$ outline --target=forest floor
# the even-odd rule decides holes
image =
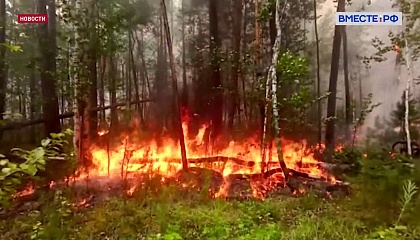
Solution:
[[[382,159],[378,160],[369,159],[369,164],[362,166],[359,174],[348,179],[352,187],[351,194],[347,197],[332,199],[319,198],[310,192],[297,196],[278,195],[263,200],[246,200],[246,201],[211,199],[205,194],[198,192],[181,195],[178,188],[164,187],[152,192],[151,188],[136,192],[130,197],[110,197],[102,201],[80,206],[73,203],[82,199],[75,199],[71,189],[45,192],[40,199],[40,207],[0,220],[0,239],[74,239],[78,240],[89,239],[216,239],[260,240],[269,239],[317,239],[321,240],[354,239],[420,239],[420,198],[418,194],[411,195],[403,187],[409,178],[418,184],[419,172],[418,167],[412,167],[407,171],[405,161],[393,160],[394,165],[389,165],[387,161]],[[407,202],[407,198],[412,201],[404,206],[400,202]]]

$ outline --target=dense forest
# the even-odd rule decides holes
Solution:
[[[420,46],[418,28],[420,3],[416,1],[342,0],[225,0],[29,0],[0,0],[0,239],[296,239],[420,239],[419,203],[420,113],[417,64]],[[402,26],[347,26],[334,24],[337,12],[403,12]],[[19,14],[48,14],[48,23],[18,23]]]

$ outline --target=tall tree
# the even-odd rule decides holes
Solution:
[[[182,161],[182,167],[184,171],[188,171],[188,165],[186,151],[185,142],[182,125],[180,104],[178,91],[177,82],[175,63],[173,53],[172,45],[171,34],[169,26],[165,0],[161,0],[161,4],[163,13],[163,20],[167,42],[168,51],[171,71],[172,84],[173,92],[173,97],[176,110],[176,124],[179,141],[180,145]]]
[[[220,133],[222,129],[223,105],[223,91],[221,81],[221,69],[220,65],[219,52],[221,45],[221,40],[219,35],[218,16],[218,6],[219,0],[209,0],[209,21],[210,43],[211,65],[211,76],[210,80],[212,84],[211,107],[208,113],[210,118],[212,122],[212,139],[215,139]]]
[[[317,91],[317,99],[318,97],[317,106],[317,121],[318,133],[317,131],[318,137],[318,144],[321,144],[322,140],[322,102],[320,101],[321,93],[321,88],[320,67],[320,51],[319,42],[318,25],[317,4],[317,0],[313,0],[314,22],[314,26],[316,49],[316,63]]]
[[[346,139],[349,139],[350,135],[352,120],[353,122],[352,115],[351,98],[349,74],[348,52],[346,26],[343,26],[342,29],[343,52],[343,63],[344,75],[345,97],[345,120],[346,126],[345,133]]]
[[[337,86],[338,75],[340,55],[342,26],[336,24],[334,33],[332,54],[330,75],[329,82],[329,91],[327,109],[327,117],[325,137],[325,142],[327,154],[328,157],[331,157],[334,149],[335,139],[335,126],[336,108]],[[345,6],[345,0],[338,0],[337,12],[344,12]]]
[[[5,59],[6,49],[5,42],[6,44],[6,1],[4,0],[0,0],[0,28],[1,26],[0,33],[0,120],[2,120],[3,119],[3,115],[5,111],[6,97],[7,80],[6,71],[6,63]],[[0,132],[0,141],[3,135],[3,131],[1,129]]]
[[[90,31],[88,51],[88,56],[89,88],[89,103],[88,105],[89,109],[97,108],[98,102],[98,93],[97,84],[98,86],[97,77],[97,62],[98,56],[97,52],[98,46],[98,40],[96,27],[97,17],[97,11],[96,7],[97,3],[97,0],[94,0],[89,3],[90,5],[90,17],[91,21],[89,25]],[[89,110],[89,126],[90,126],[89,130],[90,138],[94,139],[97,135],[98,127],[98,112],[95,110]]]
[[[276,34],[276,39],[273,48],[273,53],[271,65],[269,69],[267,78],[267,82],[271,83],[271,96],[272,100],[273,122],[275,135],[275,139],[277,151],[277,155],[279,163],[284,174],[287,183],[289,179],[289,171],[283,157],[282,148],[280,138],[280,128],[279,124],[280,120],[278,108],[277,92],[278,84],[278,75],[276,69],[277,64],[279,57],[279,53],[281,41],[281,28],[280,24],[282,19],[280,19],[282,14],[280,4],[280,0],[276,0],[276,14],[275,16],[277,33]],[[266,91],[269,92],[268,88]]]
[[[411,63],[412,61],[411,54],[407,38],[404,39],[405,45],[405,51],[406,65],[408,76],[407,76],[404,99],[405,105],[405,109],[404,126],[406,135],[407,145],[407,152],[410,157],[411,157],[412,153],[411,138],[410,129],[410,123],[409,119],[410,115],[409,108],[410,110],[409,103],[410,89],[410,85],[412,81],[411,70]]]
[[[184,8],[185,0],[181,0],[181,15],[182,13],[181,19],[182,17],[181,21],[182,27],[181,25],[182,51],[182,83],[183,81],[182,90],[182,95],[181,100],[182,106],[187,107],[188,105],[188,95],[187,78],[186,59],[186,48],[185,29],[185,25]]]
[[[230,85],[230,96],[231,96],[229,109],[228,120],[228,128],[231,129],[233,128],[235,112],[237,111],[239,96],[238,88],[239,82],[240,60],[241,33],[242,19],[242,0],[234,0],[234,7],[233,5],[234,13],[233,20],[234,22],[232,31],[233,39],[233,58],[231,78],[232,83]]]
[[[40,61],[40,71],[42,91],[42,102],[45,132],[46,136],[52,133],[56,133],[61,131],[59,115],[59,108],[58,97],[56,91],[56,84],[55,80],[56,76],[56,51],[57,47],[56,36],[56,9],[54,0],[48,0],[48,6],[49,22],[44,24],[39,25],[38,39],[39,43],[39,49],[41,58]],[[38,0],[38,13],[43,14],[47,14],[47,0]]]

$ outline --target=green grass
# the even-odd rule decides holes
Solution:
[[[158,187],[153,191],[153,183],[146,189],[141,189],[134,193],[133,198],[109,198],[90,207],[75,208],[73,194],[69,189],[59,192],[50,192],[45,194],[40,201],[42,205],[41,209],[0,221],[0,239],[49,239],[53,240],[114,239],[183,239],[187,240],[206,239],[220,240],[225,239],[249,240],[280,239],[336,240],[345,239],[420,239],[420,203],[418,194],[407,188],[410,179],[419,186],[417,169],[410,167],[408,171],[403,162],[395,160],[392,165],[385,164],[384,160],[374,160],[370,159],[362,164],[361,174],[354,178],[350,179],[353,189],[350,197],[346,198],[328,200],[322,199],[310,193],[299,197],[285,196],[278,196],[261,201],[257,200],[241,201],[227,201],[207,198],[204,193],[181,193],[177,187]],[[400,214],[404,207],[404,213]],[[404,183],[406,187],[403,191]]]
[[[376,215],[371,214],[375,209],[367,209],[358,204],[359,199],[324,200],[311,195],[297,197],[283,196],[263,201],[248,201],[242,202],[234,201],[194,199],[193,197],[181,200],[176,198],[176,192],[166,192],[150,198],[146,200],[140,199],[111,198],[94,206],[77,210],[71,207],[69,198],[63,197],[67,194],[56,194],[55,199],[46,200],[44,207],[39,211],[35,211],[2,222],[0,227],[1,239],[69,239],[213,239],[217,240],[222,239],[319,239],[374,239],[374,234],[378,229],[383,231],[393,224],[387,219],[376,219]],[[385,239],[410,239],[402,236],[408,234],[411,239],[416,239],[411,232],[416,229],[414,222],[397,237]]]
[[[69,211],[68,215],[59,211],[63,207],[52,204],[46,207],[39,212],[33,212],[29,215],[17,217],[13,222],[4,223],[2,230],[3,239],[17,239],[24,236],[39,235],[34,239],[156,239],[160,235],[165,239],[301,239],[359,239],[368,233],[359,219],[358,213],[343,208],[344,200],[340,203],[332,201],[328,202],[311,196],[296,197],[284,197],[262,201],[248,201],[244,202],[217,200],[199,201],[178,201],[157,199],[150,199],[146,202],[132,199],[111,198],[92,208],[83,209],[79,212]],[[39,221],[41,229],[33,229]]]

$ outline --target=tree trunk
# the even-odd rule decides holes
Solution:
[[[37,93],[36,84],[36,62],[35,58],[36,44],[32,43],[31,45],[30,60],[30,69],[29,84],[29,88],[30,102],[29,107],[30,115],[30,119],[33,120],[35,119],[37,107],[36,109],[36,97]],[[35,143],[35,139],[36,131],[35,126],[31,126],[30,141],[31,143]],[[31,36],[35,38],[35,27],[31,25]],[[35,6],[32,7],[35,9]]]
[[[219,52],[221,45],[221,41],[219,36],[218,17],[218,0],[209,0],[209,22],[210,42],[211,64],[211,75],[212,87],[211,104],[210,102],[211,109],[208,113],[210,118],[212,122],[212,134],[211,139],[215,140],[221,132],[222,128],[223,114],[223,91],[221,82],[220,61],[219,56]]]
[[[165,0],[161,0],[161,4],[163,13],[163,21],[166,35],[168,51],[171,70],[172,87],[173,89],[174,102],[176,110],[177,127],[176,132],[177,130],[180,145],[182,161],[182,167],[184,171],[188,171],[188,164],[186,152],[185,142],[182,125],[180,104],[178,92],[177,81],[174,57],[173,55],[171,35],[169,27],[166,7]]]
[[[158,131],[162,131],[165,127],[165,122],[167,113],[166,96],[167,83],[166,74],[166,65],[165,50],[164,33],[164,29],[162,16],[158,18],[160,22],[159,27],[159,42],[157,48],[157,65],[155,78],[154,91],[155,89],[153,96],[158,96],[156,99],[156,106],[154,112],[154,116],[156,123],[156,127]]]
[[[279,50],[281,42],[281,34],[280,17],[281,15],[280,0],[276,0],[276,14],[275,16],[277,33],[275,42],[273,48],[273,53],[271,65],[268,72],[267,81],[271,83],[272,102],[273,118],[274,123],[273,123],[275,135],[275,139],[277,151],[277,155],[279,163],[284,174],[286,182],[288,182],[289,176],[289,171],[283,157],[282,148],[280,138],[281,138],[280,133],[280,129],[279,122],[280,122],[278,109],[277,92],[278,83],[276,67],[278,61],[279,55]]]
[[[3,120],[3,115],[5,111],[6,99],[7,80],[6,71],[6,64],[5,60],[6,50],[6,46],[4,45],[6,41],[6,2],[5,0],[0,0],[0,22],[1,26],[0,35],[0,121]],[[3,133],[4,132],[0,131],[0,140],[2,139]]]
[[[130,35],[137,34],[132,32],[130,33],[129,50],[130,62],[128,65],[132,64],[131,65],[131,69],[133,80],[134,89],[135,91],[135,95],[136,101],[139,101],[140,99],[139,83],[136,65],[135,63],[133,49],[134,43],[133,39],[134,37]],[[138,103],[136,106],[136,110],[141,121],[142,126],[144,124],[143,117],[143,116],[140,110],[141,108],[141,103]],[[130,101],[131,103],[131,98]]]
[[[113,53],[109,53],[108,60],[108,77],[110,82],[109,85],[109,90],[111,106],[117,103],[117,93],[116,72],[116,64],[114,61]],[[111,108],[111,119],[110,128],[112,131],[116,131],[118,129],[119,123],[117,108]]]
[[[345,133],[346,139],[350,139],[351,129],[351,125],[353,121],[352,117],[352,113],[350,89],[349,72],[348,59],[347,38],[346,30],[346,26],[343,26],[342,29],[343,52],[344,75],[345,93],[345,114],[346,126]]]
[[[89,129],[89,120],[88,101],[87,97],[89,93],[89,83],[85,69],[87,64],[86,53],[87,48],[86,44],[88,37],[86,33],[87,31],[86,26],[81,25],[77,25],[74,38],[75,42],[74,48],[71,53],[72,57],[71,68],[74,73],[74,77],[73,81],[75,85],[74,95],[76,100],[76,110],[74,116],[74,141],[73,139],[76,159],[83,164],[85,167],[90,159],[88,156],[89,143],[89,133],[86,133],[86,129]],[[75,7],[78,15],[81,16],[86,13],[85,2],[81,0],[77,0]]]
[[[140,68],[141,89],[141,94],[140,93],[140,88],[139,83],[138,81],[134,87],[138,89],[135,91],[139,91],[139,97],[140,99],[140,94],[142,99],[145,98],[146,88],[147,86],[148,97],[152,94],[148,77],[147,68],[147,66],[144,58],[143,47],[143,34],[142,30],[140,30],[141,40],[138,38],[137,34],[134,34],[137,44],[137,56],[140,60],[140,65],[139,70]],[[145,105],[146,104],[142,103],[139,106],[139,115],[141,123],[141,126],[145,127],[146,126],[144,113],[145,113]],[[134,60],[134,54],[133,57],[133,62]]]
[[[181,102],[183,107],[188,107],[188,100],[189,102],[188,92],[186,66],[186,49],[185,32],[185,28],[184,9],[184,1],[186,0],[181,0],[181,8],[182,20],[181,18],[182,24],[181,30],[182,38],[182,78],[183,84],[181,98]]]
[[[100,69],[99,88],[99,105],[102,107],[106,106],[105,105],[105,76],[107,65],[107,57],[102,55],[100,58],[101,60]],[[106,115],[105,110],[104,110],[100,112],[101,119],[101,123],[105,123],[106,121]]]
[[[276,38],[277,31],[276,26],[276,21],[275,17],[276,11],[275,7],[273,7],[269,10],[271,10],[270,14],[269,23],[269,33],[271,46],[272,48],[270,49],[274,49],[273,48]]]
[[[409,99],[410,85],[412,81],[411,78],[411,70],[410,66],[412,61],[409,47],[407,39],[406,38],[404,39],[405,43],[405,53],[407,73],[408,74],[406,83],[405,94],[405,118],[404,116],[405,122],[405,129],[407,144],[407,154],[411,157],[412,154],[410,129],[409,114]]]
[[[253,124],[253,123],[250,119],[248,109],[248,99],[246,96],[246,83],[245,79],[246,75],[242,70],[241,72],[241,77],[240,75],[241,83],[242,96],[241,98],[243,102],[243,106],[242,107],[245,120]],[[243,7],[243,12],[242,14],[243,18],[242,31],[244,35],[245,35],[248,24],[247,18],[248,14],[248,10],[247,6],[249,0],[244,0]],[[246,39],[242,38],[242,54],[243,56],[247,54],[247,43]]]
[[[98,115],[97,111],[91,111],[90,109],[97,108],[98,104],[98,94],[97,87],[98,83],[97,78],[97,49],[98,41],[96,29],[96,0],[95,0],[90,3],[90,16],[91,22],[89,23],[90,33],[90,37],[88,53],[88,60],[89,84],[89,102],[88,106],[89,110],[89,117],[88,119],[89,123],[89,127],[88,131],[91,139],[95,139],[97,137],[98,127]]]
[[[229,111],[228,122],[228,127],[231,131],[233,129],[234,121],[234,117],[238,107],[239,93],[238,85],[239,81],[240,64],[241,42],[241,37],[242,15],[242,0],[234,0],[234,7],[233,5],[234,13],[234,23],[232,32],[233,38],[233,51],[232,76],[231,75],[232,83],[230,89],[231,102]]]
[[[314,26],[316,45],[316,55],[317,85],[317,124],[318,130],[317,134],[318,140],[318,144],[322,144],[322,103],[320,99],[321,95],[321,89],[320,68],[320,56],[319,41],[318,26],[317,19],[318,21],[317,8],[317,4],[316,0],[313,0],[314,21]]]
[[[40,72],[41,77],[42,95],[43,116],[45,120],[44,128],[46,137],[53,133],[57,133],[61,131],[59,115],[59,108],[58,97],[56,91],[56,85],[55,81],[56,75],[56,27],[55,1],[49,0],[48,8],[49,20],[48,24],[40,24],[39,29],[39,47],[41,58],[40,63],[41,67]],[[47,14],[46,4],[46,0],[38,0],[38,10],[40,14]]]
[[[26,120],[27,118],[27,81],[22,81],[21,91],[22,103],[21,103],[22,108],[21,115],[22,113],[22,118]]]
[[[138,55],[136,56],[140,57],[141,61],[141,66],[142,86],[142,91],[144,91],[144,87],[147,87],[148,96],[151,97],[152,93],[152,90],[150,84],[149,77],[147,69],[146,61],[144,55],[144,39],[143,32],[141,29],[140,34],[140,39],[135,35],[137,43],[137,51]]]
[[[335,129],[336,107],[337,84],[339,65],[340,56],[341,36],[341,32],[342,26],[336,24],[334,34],[333,45],[331,65],[330,77],[329,82],[329,91],[327,109],[327,117],[325,137],[325,142],[326,148],[327,158],[331,158],[334,150],[335,138]],[[344,12],[345,0],[338,0],[337,12]]]

